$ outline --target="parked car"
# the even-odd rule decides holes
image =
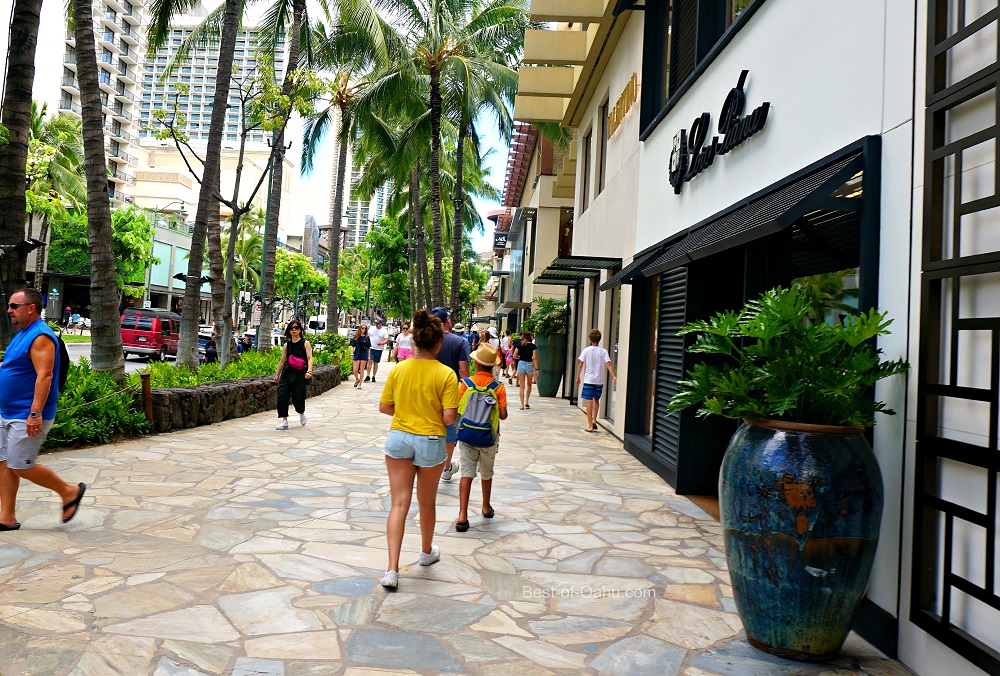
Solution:
[[[324,332],[326,329],[326,317],[313,316],[308,318],[307,328],[309,331],[316,332]]]
[[[168,355],[176,357],[178,344],[181,316],[163,308],[127,308],[121,318],[121,323],[124,357],[134,354],[163,362]]]

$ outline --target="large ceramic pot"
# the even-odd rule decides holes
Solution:
[[[545,397],[552,397],[557,396],[559,386],[565,370],[567,339],[566,334],[550,334],[545,336],[536,335],[534,341],[538,349],[538,356],[539,370],[537,382],[539,395]]]
[[[883,502],[883,485],[876,459],[860,428],[807,425],[766,420],[747,420],[734,435],[725,454],[720,477],[720,505],[727,557],[736,603],[750,643],[761,650],[797,660],[825,660],[837,655],[850,630],[858,607],[866,591],[878,539]]]

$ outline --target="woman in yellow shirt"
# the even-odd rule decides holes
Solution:
[[[387,536],[389,564],[382,582],[383,587],[394,588],[398,585],[399,557],[415,478],[419,508],[422,546],[418,561],[420,565],[430,565],[440,559],[440,549],[432,543],[436,518],[437,488],[446,456],[446,426],[455,422],[458,405],[458,383],[453,370],[435,359],[444,336],[441,321],[421,308],[412,320],[412,332],[415,351],[413,357],[395,366],[389,374],[380,397],[379,411],[393,417],[384,451],[390,483],[391,507],[387,522]]]

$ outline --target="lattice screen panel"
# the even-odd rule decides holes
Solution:
[[[998,496],[1000,397],[1000,178],[997,171],[1000,69],[1000,10],[996,3],[976,0],[931,0],[928,7],[927,98],[920,352],[912,603],[911,620],[988,672],[1000,674],[1000,611],[998,545]]]

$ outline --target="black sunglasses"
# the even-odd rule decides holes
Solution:
[[[289,330],[297,330],[301,331],[303,327],[299,326],[291,326],[290,325]]]
[[[32,305],[32,303],[12,303],[14,302],[8,303],[8,309],[13,309],[15,310],[21,307]]]

